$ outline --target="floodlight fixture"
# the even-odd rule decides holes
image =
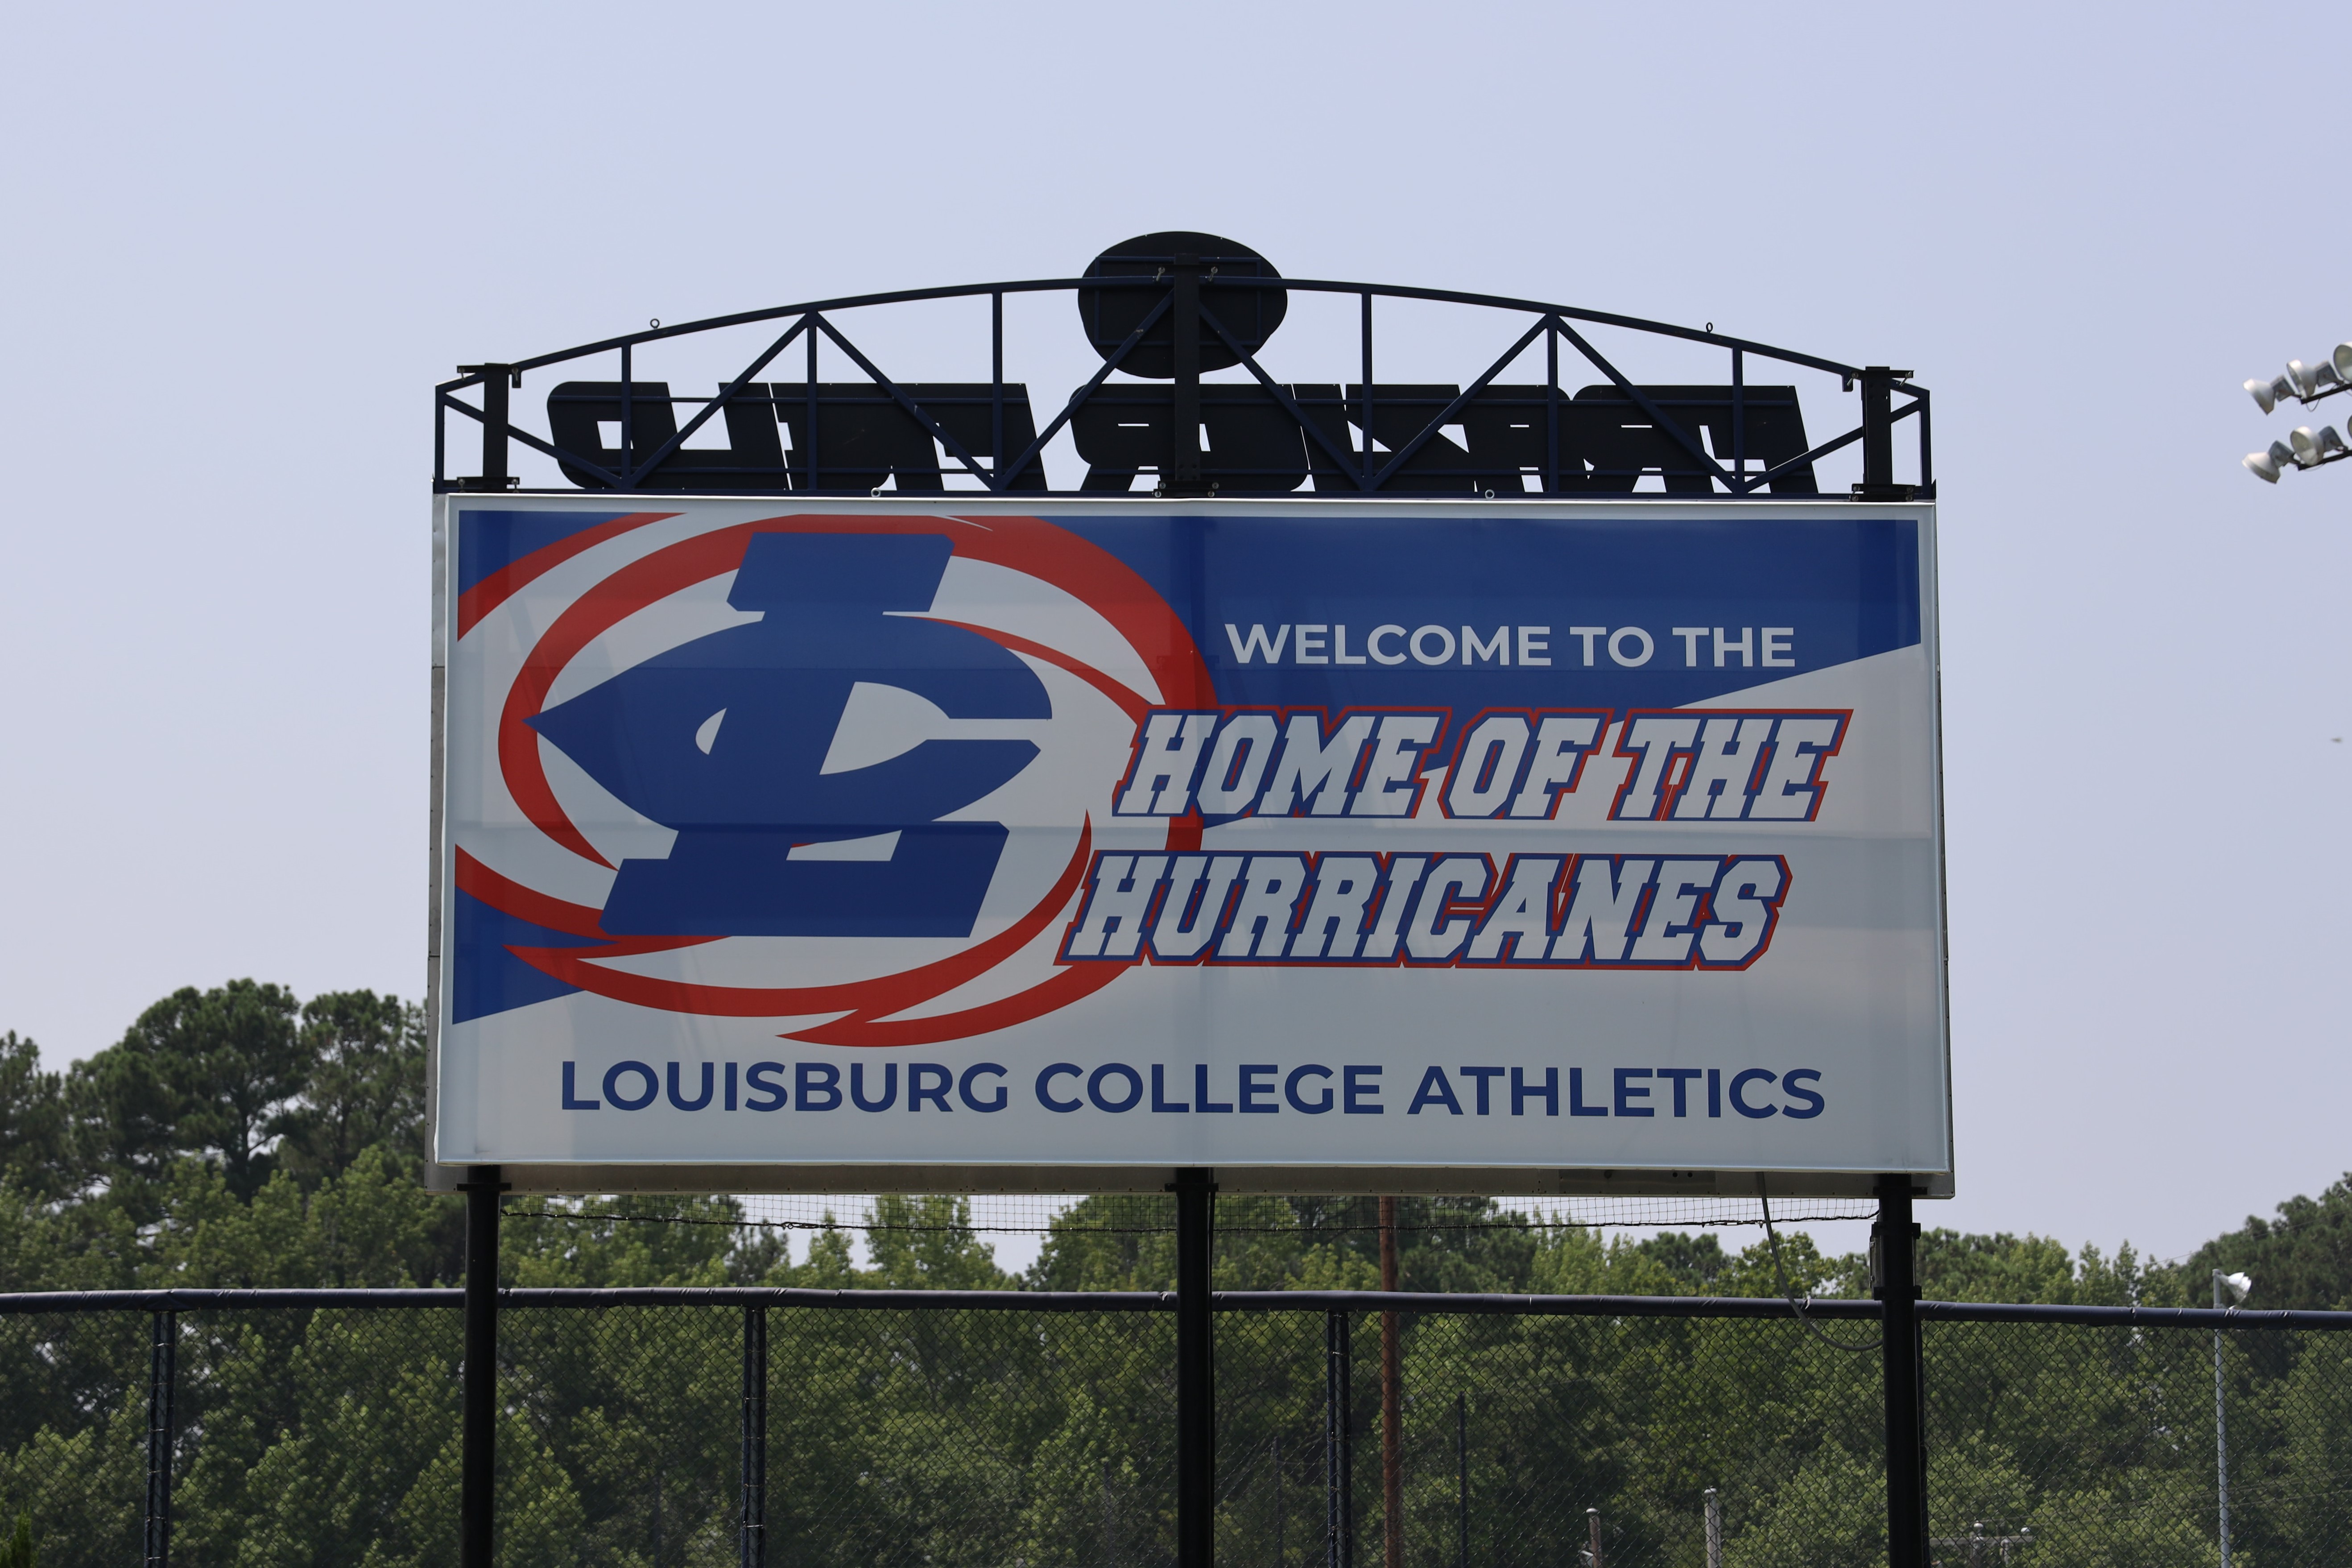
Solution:
[[[2300,468],[2312,468],[2344,454],[2346,450],[2342,438],[2333,426],[2323,426],[2315,433],[2308,426],[2299,426],[2290,433],[2289,439],[2294,462]]]
[[[2307,366],[2298,360],[2291,360],[2288,363],[2288,379],[2293,382],[2301,399],[2306,401],[2321,395],[2320,387],[2331,385],[2341,388],[2345,382],[2332,360]]]
[[[2242,382],[2243,388],[2265,415],[2290,400],[2305,405],[2352,389],[2352,340],[2337,344],[2326,358],[2308,364],[2299,360],[2288,361],[2285,374],[2265,380],[2255,378]],[[2314,437],[2307,429],[2295,435],[2291,449],[2273,442],[2270,458],[2250,454],[2243,465],[2263,481],[2275,483],[2281,464],[2292,459],[2297,467],[2312,467],[2341,451],[2341,442],[2333,448],[2325,444],[2326,431]]]
[[[2214,1274],[2217,1289],[2217,1305],[2221,1289],[2225,1289],[2233,1301],[2243,1301],[2250,1293],[2253,1283],[2251,1276],[2242,1272],[2224,1274],[2217,1269]]]

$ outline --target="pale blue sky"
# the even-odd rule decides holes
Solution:
[[[1722,329],[1846,360],[1914,367],[1937,397],[1960,1198],[1930,1218],[2171,1253],[2344,1172],[2346,803],[2352,471],[2257,484],[2236,463],[2294,420],[2260,416],[2237,385],[2352,334],[2340,284],[2342,148],[2298,128],[2325,115],[2318,12],[2215,6],[625,6],[581,4],[35,7],[15,13],[0,130],[10,492],[0,590],[6,900],[0,907],[0,1025],[37,1036],[53,1063],[89,1054],[170,987],[250,973],[297,986],[423,989],[429,386],[458,362],[521,356],[667,320],[852,291],[1073,272],[1104,245],[1155,227],[1199,227],[1255,244],[1286,272],[1516,293]]]

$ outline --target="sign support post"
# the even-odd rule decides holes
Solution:
[[[1354,1568],[1352,1430],[1351,1319],[1345,1310],[1326,1313],[1326,1494],[1327,1516],[1325,1568]]]
[[[744,1309],[740,1473],[741,1490],[739,1553],[740,1568],[765,1568],[765,1493],[768,1354],[765,1308],[752,1305]]]
[[[1880,1216],[1874,1228],[1874,1291],[1883,1303],[1882,1363],[1885,1403],[1889,1568],[1928,1568],[1924,1415],[1922,1407],[1922,1352],[1916,1311],[1916,1236],[1910,1176],[1892,1173],[1880,1181]]]
[[[1394,1310],[1386,1310],[1381,1314],[1381,1466],[1383,1505],[1383,1562],[1386,1568],[1404,1568],[1404,1521],[1401,1447],[1402,1394],[1400,1316]],[[1382,1195],[1377,1203],[1381,1283],[1383,1292],[1394,1293],[1400,1289],[1397,1237],[1397,1199],[1392,1195]]]
[[[1213,1568],[1213,1537],[1214,1431],[1213,1344],[1210,1291],[1213,1259],[1213,1209],[1215,1189],[1208,1169],[1181,1168],[1172,1185],[1177,1197],[1177,1268],[1178,1568]]]
[[[148,1470],[145,1522],[145,1562],[149,1568],[169,1568],[176,1373],[177,1314],[166,1310],[152,1315],[151,1343],[151,1375],[148,1407]]]
[[[464,1362],[462,1388],[460,1548],[460,1568],[492,1568],[494,1513],[499,1205],[501,1190],[500,1166],[474,1166],[471,1180],[460,1184],[467,1203],[466,1267],[464,1291]]]

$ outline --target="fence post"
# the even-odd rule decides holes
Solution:
[[[1275,1513],[1275,1542],[1274,1561],[1277,1568],[1286,1568],[1286,1499],[1284,1487],[1282,1437],[1277,1434],[1272,1438],[1272,1458]]]
[[[1213,1186],[1206,1168],[1180,1169],[1173,1185],[1177,1199],[1177,1436],[1178,1568],[1213,1568],[1214,1426],[1211,1290]]]
[[[1927,1537],[1922,1352],[1917,1315],[1916,1226],[1913,1220],[1913,1196],[1908,1174],[1888,1174],[1879,1179],[1880,1213],[1873,1232],[1874,1286],[1883,1305],[1882,1355],[1885,1433],[1885,1464],[1889,1568],[1927,1568],[1931,1553]]]
[[[1456,1397],[1457,1437],[1457,1518],[1458,1543],[1457,1568],[1469,1568],[1469,1483],[1467,1460],[1466,1397],[1458,1392]]]
[[[1391,1309],[1381,1313],[1381,1479],[1382,1482],[1384,1568],[1404,1568],[1404,1529],[1402,1473],[1401,1348],[1399,1314]],[[1381,1290],[1393,1293],[1399,1289],[1399,1262],[1396,1234],[1397,1201],[1394,1196],[1381,1196],[1377,1207]]]
[[[461,1437],[460,1568],[492,1568],[495,1487],[499,1253],[500,1166],[475,1166],[468,1181],[458,1184],[467,1203]]]
[[[152,1314],[151,1340],[151,1369],[148,1421],[146,1512],[144,1525],[144,1559],[147,1568],[164,1568],[169,1563],[176,1361],[176,1312],[165,1311]]]
[[[1705,1568],[1722,1568],[1723,1530],[1721,1502],[1717,1488],[1709,1488],[1705,1489]]]
[[[1354,1568],[1352,1493],[1351,1370],[1351,1323],[1345,1310],[1326,1313],[1326,1415],[1327,1568]]]
[[[740,1476],[741,1487],[740,1556],[741,1568],[764,1568],[765,1468],[767,1439],[766,1400],[768,1361],[764,1307],[751,1305],[744,1310]]]

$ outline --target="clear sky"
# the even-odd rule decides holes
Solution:
[[[55,1065],[102,1047],[158,994],[236,975],[421,994],[425,919],[429,387],[459,362],[520,357],[667,320],[887,288],[1075,273],[1103,246],[1158,227],[1199,227],[1255,245],[1286,273],[1513,293],[1719,329],[1848,361],[1912,367],[1937,395],[1959,1198],[1930,1220],[2172,1253],[2347,1170],[2347,682],[2352,469],[2256,483],[2237,460],[2296,421],[2261,416],[2237,386],[2352,334],[2339,265],[2347,229],[2319,49],[2331,25],[2305,9],[2192,6],[622,5],[573,4],[22,7],[0,114],[6,569],[0,574],[1,1026],[36,1036]],[[1078,359],[1034,361],[1045,395]]]

